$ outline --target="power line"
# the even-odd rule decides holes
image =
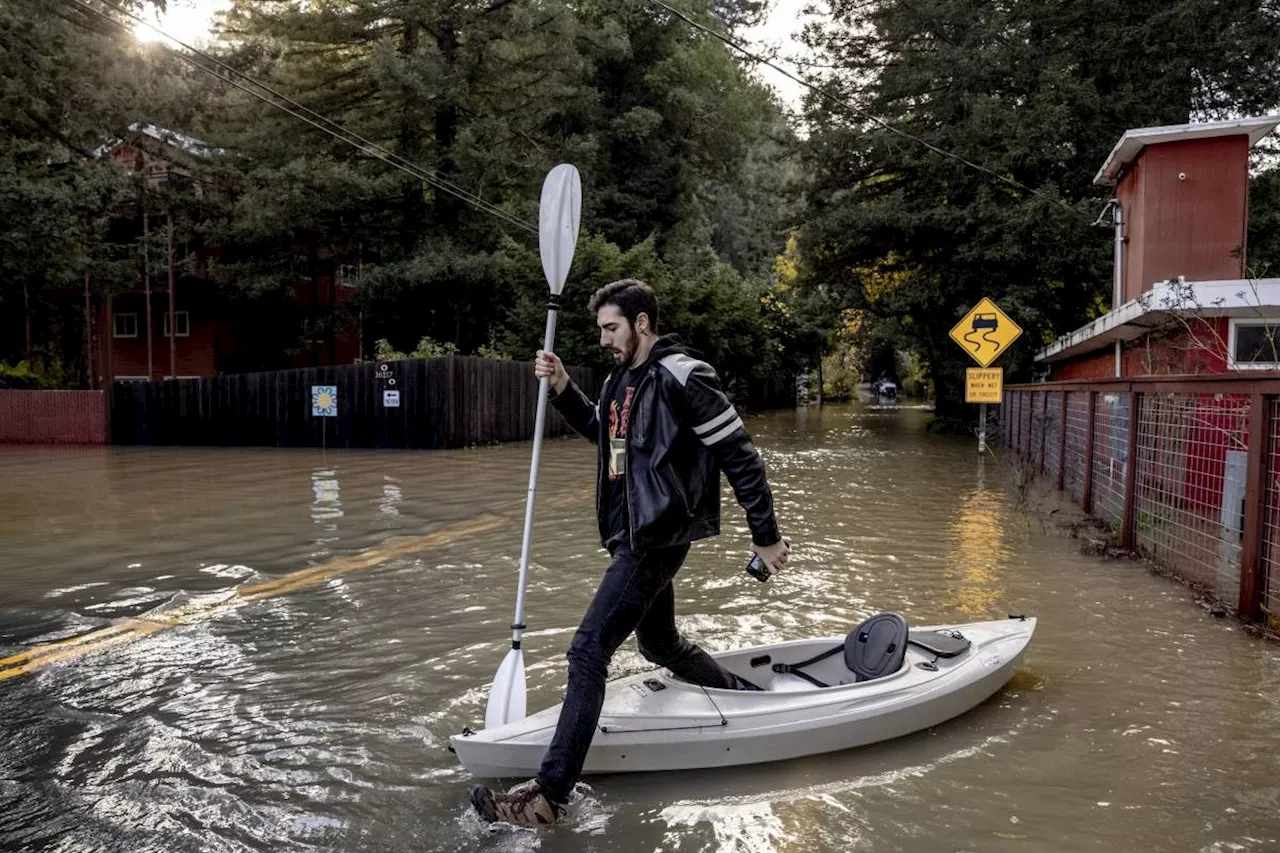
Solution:
[[[170,51],[187,63],[288,114],[380,160],[472,205],[477,208],[529,233],[538,233],[538,228],[443,178],[433,171],[420,166],[372,142],[218,59],[179,40],[109,0],[99,0],[106,6],[165,37],[189,52],[224,70],[225,75],[180,51]],[[119,27],[125,27],[122,22],[81,0],[69,0],[75,5]],[[290,106],[284,106],[234,78],[241,78]]]
[[[1086,214],[1061,200],[1026,185],[1014,179],[937,146],[906,131],[900,129],[849,102],[829,93],[809,82],[795,75],[766,58],[756,54],[744,46],[695,20],[686,13],[661,0],[648,0],[653,4],[664,9],[699,30],[717,39],[756,62],[766,66],[810,90],[892,133],[921,145],[935,153],[991,176],[1018,189],[1044,199],[1078,215]]]

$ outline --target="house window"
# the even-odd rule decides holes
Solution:
[[[174,314],[177,330],[177,336],[182,337],[189,336],[190,332],[189,316],[189,312],[185,311],[176,311]],[[170,314],[166,311],[163,315],[163,335],[167,338],[170,334]]]
[[[360,271],[358,265],[352,264],[341,264],[338,269],[338,273],[337,282],[340,287],[350,288],[354,289],[359,287],[359,275]]]
[[[116,338],[134,338],[138,337],[138,325],[136,313],[115,313],[113,319],[113,336]]]
[[[1233,319],[1230,324],[1229,343],[1229,368],[1241,370],[1255,369],[1260,370],[1273,370],[1280,369],[1280,317],[1272,321],[1257,319]]]

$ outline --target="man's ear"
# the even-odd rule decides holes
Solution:
[[[648,315],[644,312],[640,312],[637,316],[635,324],[637,331],[642,334],[647,332],[651,332],[652,330]]]

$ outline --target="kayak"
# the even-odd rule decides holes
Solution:
[[[843,750],[892,739],[933,727],[967,712],[1000,690],[1018,670],[1037,623],[1034,617],[1018,616],[992,621],[910,628],[899,614],[879,614],[855,627],[848,635],[789,641],[714,653],[716,660],[753,689],[705,688],[680,679],[664,668],[609,681],[599,722],[583,768],[583,775],[700,769],[762,763]],[[501,726],[453,735],[450,747],[466,770],[481,778],[530,777],[537,771],[554,732],[562,704]]]

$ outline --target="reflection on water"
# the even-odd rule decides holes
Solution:
[[[933,731],[855,751],[735,770],[587,779],[567,825],[548,833],[488,833],[466,810],[468,777],[445,748],[449,734],[482,724],[488,685],[509,644],[530,448],[522,444],[443,453],[179,448],[0,448],[0,658],[73,637],[93,637],[91,651],[62,647],[52,665],[0,681],[0,849],[299,851],[303,850],[874,851],[1276,850],[1280,784],[1280,652],[1190,605],[1186,591],[1132,565],[1101,562],[1019,513],[1000,465],[977,460],[973,440],[930,436],[918,409],[846,406],[771,415],[748,422],[770,471],[784,531],[796,548],[792,567],[766,585],[745,575],[748,533],[727,487],[723,536],[696,544],[676,583],[680,627],[711,650],[844,631],[876,610],[897,610],[917,625],[1026,612],[1041,619],[1024,670],[992,701]],[[591,446],[569,438],[547,442],[543,456],[524,645],[531,710],[561,700],[567,645],[608,559],[595,542]],[[614,660],[614,676],[647,668],[630,640]]]
[[[397,518],[400,514],[398,507],[403,497],[401,489],[392,477],[388,476],[387,481],[383,486],[382,496],[378,503],[379,512],[391,519]]]
[[[312,520],[322,525],[326,531],[337,531],[337,523],[329,523],[344,516],[340,496],[340,488],[336,469],[314,470],[311,474],[313,497],[311,509]]]
[[[998,492],[979,488],[962,497],[959,517],[954,522],[951,530],[955,543],[951,566],[947,572],[955,589],[955,607],[966,619],[977,620],[1002,617],[998,605],[1006,597],[999,584],[1004,560],[1003,533],[1010,520],[1002,517],[1008,510]]]

